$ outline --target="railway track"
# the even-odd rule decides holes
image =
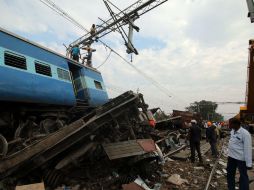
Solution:
[[[223,139],[221,148],[218,158],[215,160],[214,165],[211,171],[207,182],[204,190],[209,190],[212,180],[218,166],[219,162],[219,161],[221,158],[223,154],[223,152],[225,149],[226,148],[228,139]]]

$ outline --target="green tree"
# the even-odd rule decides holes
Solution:
[[[187,111],[199,113],[203,119],[207,120],[216,121],[222,121],[224,119],[222,115],[216,112],[216,110],[218,106],[218,104],[214,102],[210,101],[203,100],[199,102],[196,101],[190,104],[190,106],[186,107],[186,109]]]

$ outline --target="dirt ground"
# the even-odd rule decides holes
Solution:
[[[188,159],[187,161],[171,160],[167,161],[164,167],[162,176],[163,178],[163,184],[161,190],[204,190],[206,186],[208,179],[214,165],[215,161],[212,157],[210,151],[203,157],[204,163],[202,167],[198,162],[193,164]],[[219,161],[212,179],[208,190],[227,190],[226,169],[227,159],[225,151],[224,152],[219,160]],[[169,177],[174,174],[179,174],[182,179],[187,180],[181,185],[175,185],[169,182]],[[250,170],[252,171],[248,171],[249,175],[250,183],[250,189],[254,189],[254,169]],[[236,189],[238,189],[239,181],[239,173],[237,170],[236,179]],[[227,145],[225,145],[225,150]]]

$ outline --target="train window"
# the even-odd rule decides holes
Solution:
[[[62,79],[66,80],[71,81],[70,78],[69,72],[65,70],[58,68],[57,69],[58,76],[61,80]]]
[[[35,69],[36,73],[37,73],[48,76],[52,76],[52,74],[50,66],[46,64],[36,61],[35,62]]]
[[[102,90],[103,89],[102,84],[98,81],[94,81],[95,87],[98,89]]]
[[[26,58],[22,56],[14,54],[10,52],[5,52],[4,55],[4,59],[5,65],[11,66],[14,67],[21,69],[22,69],[26,70],[27,68],[26,62]]]

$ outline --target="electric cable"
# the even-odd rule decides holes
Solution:
[[[110,49],[110,52],[103,63],[99,65],[96,69],[100,68],[102,66],[106,63],[110,56],[112,52]]]

